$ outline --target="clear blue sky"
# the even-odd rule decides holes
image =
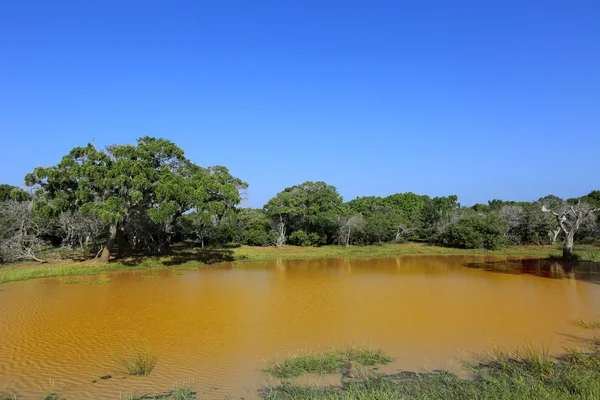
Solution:
[[[565,197],[583,195],[600,186],[600,2],[596,1],[325,1],[37,1],[18,0],[0,2],[0,182],[22,185],[24,175],[37,166],[54,164],[73,147],[93,141],[97,145],[134,142],[137,137],[147,135],[171,139],[185,150],[188,157],[200,165],[223,165],[250,184],[248,205],[260,207],[282,188],[309,180],[322,180],[337,187],[346,200],[365,195],[382,195],[409,191],[433,196],[455,194],[467,205],[495,198],[531,201],[549,193]]]

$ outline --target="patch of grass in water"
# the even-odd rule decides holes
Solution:
[[[469,365],[474,375],[472,380],[461,379],[448,371],[435,371],[427,373],[417,373],[405,372],[388,375],[377,375],[349,381],[342,381],[342,386],[304,386],[285,379],[279,386],[272,386],[261,389],[260,394],[263,399],[274,400],[286,399],[309,400],[376,399],[380,400],[405,399],[503,399],[511,400],[538,399],[600,399],[600,352],[587,353],[573,351],[556,358],[549,356],[546,348],[542,346],[537,347],[527,343],[524,347],[510,352],[496,348],[492,353],[482,356],[476,363]]]
[[[57,394],[55,393],[51,393],[41,398],[41,400],[63,400],[65,399],[61,397]]]
[[[116,355],[117,362],[123,366],[127,370],[128,374],[136,376],[147,376],[153,369],[155,365],[155,361],[151,350],[147,345],[145,349],[142,349],[132,344],[131,343],[124,355]]]
[[[600,329],[600,321],[586,321],[579,317],[572,323],[576,326],[583,329]]]
[[[6,394],[0,393],[0,400],[18,400],[17,396],[15,395]]]
[[[194,387],[193,381],[188,382],[190,383],[184,384],[186,383],[180,385],[176,384],[171,393],[171,397],[175,400],[189,400],[196,399],[196,393]]]
[[[141,274],[141,277],[146,280],[151,280],[155,279],[159,277],[158,273],[154,272],[147,272],[143,274]]]
[[[292,355],[287,359],[281,362],[277,362],[273,360],[267,361],[268,365],[262,371],[276,378],[285,379],[301,376],[305,373],[328,374],[341,372],[345,368],[352,362],[358,363],[363,366],[371,366],[379,364],[385,364],[394,360],[384,354],[380,349],[366,348],[360,348],[353,346],[349,346],[344,349],[334,349],[328,352],[316,353],[307,352],[296,355]]]
[[[64,278],[60,280],[61,283],[66,284],[76,284],[80,283],[80,280],[75,278]]]
[[[112,280],[110,278],[106,277],[99,277],[89,282],[93,285],[103,285],[108,283]]]

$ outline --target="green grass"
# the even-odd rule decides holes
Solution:
[[[327,374],[338,373],[349,366],[352,361],[363,366],[370,366],[389,363],[393,360],[384,354],[380,349],[366,348],[361,348],[350,346],[344,349],[334,349],[330,351],[318,353],[307,352],[300,354],[291,356],[282,362],[278,362],[274,360],[267,361],[267,367],[262,371],[276,378],[283,379],[297,377],[306,373]]]
[[[196,393],[194,389],[194,386],[192,382],[188,383],[190,384],[175,385],[171,393],[171,398],[175,400],[187,400],[196,399]]]
[[[95,279],[94,278],[91,282],[90,280],[90,284],[97,285],[103,285],[108,283],[112,280],[110,278],[106,277],[99,277]]]
[[[437,246],[421,243],[410,242],[399,244],[389,244],[366,246],[351,246],[347,248],[342,246],[303,247],[291,246],[285,246],[281,248],[269,247],[256,247],[244,246],[233,249],[235,259],[246,261],[264,261],[274,259],[300,259],[323,258],[339,258],[352,259],[412,255],[443,255],[502,256],[540,258],[556,257],[562,255],[562,248],[554,246],[514,246],[496,250],[474,249],[461,249]],[[591,261],[600,262],[600,247],[585,245],[575,246],[575,253],[580,256],[581,261]]]
[[[306,386],[283,380],[281,385],[266,387],[260,390],[261,398],[269,400],[294,399],[302,400],[373,399],[383,400],[400,399],[547,399],[600,399],[600,353],[585,353],[578,351],[573,351],[557,358],[549,356],[546,350],[529,344],[510,353],[497,349],[470,366],[473,379],[461,379],[448,371],[436,371],[422,374],[406,372],[389,375],[378,374],[357,380],[343,381],[342,386]]]
[[[58,394],[54,393],[49,393],[49,394],[41,398],[41,400],[64,400]]]
[[[16,395],[4,394],[0,393],[0,400],[18,400],[17,396]]]
[[[155,361],[151,350],[147,345],[145,350],[131,344],[124,355],[117,355],[116,358],[117,362],[123,366],[127,370],[128,374],[136,376],[148,376],[155,366]]]
[[[75,262],[56,261],[45,264],[21,263],[0,266],[0,283],[40,278],[47,278],[69,276],[86,276],[125,270],[155,272],[161,270],[169,270],[176,274],[205,267],[209,265],[226,261],[234,261],[233,268],[240,268],[243,262],[259,262],[276,259],[302,259],[335,258],[353,259],[416,255],[441,255],[486,256],[544,258],[557,257],[561,255],[561,247],[545,246],[524,246],[510,247],[493,251],[478,249],[457,249],[412,242],[400,244],[386,244],[378,246],[352,246],[347,248],[340,246],[307,247],[285,246],[281,248],[243,246],[231,249],[198,249],[176,250],[173,256],[137,258],[102,264],[93,261]],[[575,252],[582,261],[600,262],[600,248],[592,245],[575,246]]]
[[[578,318],[572,323],[576,326],[583,329],[600,329],[600,321],[586,321],[581,318]]]
[[[119,398],[123,400],[193,400],[197,398],[196,393],[194,389],[193,381],[191,381],[187,384],[177,384],[170,390],[160,393],[148,394],[150,393],[145,394],[141,396],[137,396],[134,391],[121,394]]]

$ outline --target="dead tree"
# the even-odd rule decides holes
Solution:
[[[341,217],[339,221],[338,230],[338,243],[348,248],[352,240],[352,233],[358,231],[362,228],[364,224],[364,220],[363,216],[359,214],[355,214],[347,217]]]
[[[282,215],[280,213],[279,218],[279,222],[277,222],[273,230],[274,234],[275,233],[273,242],[272,243],[278,248],[282,246],[285,242],[286,237],[285,236],[286,231],[285,226]]]
[[[44,242],[40,237],[42,233],[40,228],[34,218],[34,199],[26,201],[20,201],[10,200],[0,204],[0,262],[9,262],[27,259],[43,262],[47,262],[37,257],[36,253],[42,249]]]
[[[594,212],[598,210],[598,208],[594,208],[585,203],[578,202],[577,204],[569,205],[565,203],[561,206],[554,210],[551,209],[545,205],[542,206],[542,211],[546,213],[550,213],[555,216],[560,228],[565,234],[566,237],[563,248],[563,259],[569,259],[573,257],[573,246],[575,234],[584,223],[594,223]]]

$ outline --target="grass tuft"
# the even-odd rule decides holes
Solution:
[[[191,400],[196,398],[196,394],[192,380],[189,384],[176,385],[173,389],[171,394],[171,398],[175,400]]]
[[[600,321],[596,321],[590,322],[586,321],[579,317],[572,323],[576,326],[583,329],[600,329]]]
[[[147,376],[153,369],[155,365],[155,361],[151,349],[147,346],[145,350],[130,344],[125,355],[117,355],[116,358],[119,363],[127,370],[130,375],[141,376]]]
[[[112,280],[110,278],[106,277],[99,277],[89,282],[93,285],[103,285],[108,283]]]
[[[341,386],[309,386],[301,385],[285,379],[280,385],[266,387],[260,390],[261,398],[268,400],[331,400],[372,399],[384,400],[407,399],[425,400],[438,399],[499,399],[512,400],[539,399],[565,400],[570,399],[600,399],[600,353],[585,353],[573,351],[557,358],[550,357],[544,346],[536,347],[528,343],[524,347],[510,352],[496,348],[492,353],[482,357],[480,361],[471,365],[474,377],[470,380],[462,379],[447,371],[435,371],[427,373],[404,372],[388,375],[364,376],[357,380],[343,381]]]
[[[334,349],[328,352],[316,353],[308,352],[296,355],[292,355],[287,359],[282,362],[277,362],[273,360],[267,361],[267,367],[262,370],[275,378],[284,379],[301,376],[305,373],[328,374],[342,372],[352,361],[363,366],[370,366],[389,363],[392,359],[383,353],[380,349],[366,348],[359,348],[354,346],[350,346],[344,349]]]

